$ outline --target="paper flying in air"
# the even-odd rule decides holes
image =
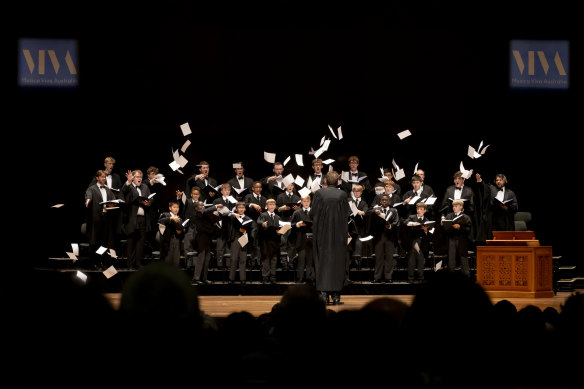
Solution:
[[[112,277],[113,276],[118,273],[114,266],[112,265],[104,271],[102,272],[108,279]]]
[[[81,281],[86,282],[87,278],[88,278],[86,274],[82,273],[81,271],[77,271],[76,276],[77,277],[78,277]]]
[[[292,183],[294,183],[294,176],[292,174],[288,174],[287,176],[282,179],[282,183],[286,186],[287,186]]]
[[[312,191],[308,188],[305,187],[301,189],[298,192],[301,198],[304,198],[309,196],[311,192]]]
[[[462,160],[460,164],[460,168],[459,170],[461,171],[462,175],[465,179],[469,179],[471,177],[473,170],[474,169],[468,170],[466,170],[463,165],[463,164]]]
[[[270,163],[274,163],[275,161],[276,154],[275,153],[271,153],[264,151],[264,160]]]
[[[304,166],[303,163],[303,158],[302,154],[295,154],[295,159],[298,166]]]
[[[180,127],[183,133],[183,137],[184,136],[191,134],[192,132],[188,123],[189,122],[182,124]]]
[[[397,134],[400,139],[401,140],[402,140],[407,137],[411,135],[411,132],[407,129],[403,131],[402,131]]]
[[[328,127],[334,138],[337,139],[337,135],[335,133],[333,129],[329,124]]]
[[[191,143],[191,141],[187,139],[181,148],[181,152],[182,150],[183,154],[190,145]]]

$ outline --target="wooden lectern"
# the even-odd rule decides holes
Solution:
[[[486,246],[477,246],[477,281],[490,296],[499,298],[514,297],[553,297],[552,246],[540,246],[539,241],[535,239],[534,231],[493,231],[493,240],[486,240]]]

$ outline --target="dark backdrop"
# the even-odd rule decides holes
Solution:
[[[16,236],[25,236],[27,258],[61,255],[79,240],[79,227],[83,220],[83,192],[107,155],[117,158],[115,170],[123,177],[125,170],[157,165],[167,177],[168,187],[162,198],[169,199],[202,160],[210,161],[212,176],[225,181],[233,175],[231,163],[242,160],[250,177],[260,178],[271,173],[271,165],[263,160],[263,151],[276,152],[278,161],[296,153],[304,154],[305,169],[290,162],[285,171],[306,176],[311,171],[309,151],[325,135],[332,139],[327,126],[342,127],[344,140],[333,142],[322,158],[335,158],[334,169],[347,169],[347,156],[359,155],[362,170],[377,178],[380,166],[390,167],[393,158],[410,177],[417,162],[426,172],[426,180],[441,198],[460,162],[492,182],[496,173],[505,173],[518,198],[520,210],[533,212],[532,228],[543,245],[553,245],[554,254],[576,259],[578,242],[575,216],[580,214],[576,170],[580,146],[575,138],[580,126],[575,104],[579,95],[580,41],[576,37],[575,7],[569,2],[531,2],[529,6],[489,3],[470,5],[460,2],[358,2],[318,2],[267,1],[214,5],[177,1],[156,5],[134,2],[114,6],[69,2],[19,5],[14,37],[15,52],[18,37],[79,38],[80,86],[73,90],[20,89],[13,84],[16,120],[5,129],[14,135],[4,148],[16,155],[10,201],[25,195],[24,208],[32,213]],[[571,89],[563,92],[521,92],[509,90],[509,39],[570,39],[571,48]],[[189,160],[183,175],[170,171],[171,149],[179,149],[187,138],[193,142],[184,156]],[[466,156],[467,145],[478,146],[481,141],[490,145],[483,158],[472,160]],[[184,138],[178,126],[187,121],[194,133]],[[396,133],[409,128],[413,136],[400,141]],[[48,208],[57,202],[66,204],[60,209]]]

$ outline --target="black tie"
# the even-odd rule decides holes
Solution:
[[[105,186],[100,186],[100,189],[104,189],[107,187]]]
[[[292,195],[291,192],[288,196],[290,200],[292,199]]]
[[[305,214],[303,215],[308,216],[308,212],[305,208],[304,213]]]
[[[256,197],[259,203],[260,200],[260,196],[258,194]]]
[[[272,220],[272,224],[274,221],[274,215],[272,214],[269,215],[271,222]]]

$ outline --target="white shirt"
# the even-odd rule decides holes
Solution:
[[[104,187],[103,186],[98,184],[98,187],[101,193],[102,197],[102,201],[107,201],[107,193]]]
[[[502,202],[504,198],[504,193],[505,189],[504,187],[500,189],[498,188],[497,188],[498,190],[497,195],[494,197],[498,200]]]
[[[462,192],[462,187],[463,189],[462,185],[461,188],[455,188],[454,193],[454,199],[456,200],[461,198]]]
[[[143,207],[140,205],[138,209],[137,214],[138,215],[144,216],[145,214]],[[136,189],[139,195],[142,196],[142,193],[140,188],[133,183],[132,184]]]

